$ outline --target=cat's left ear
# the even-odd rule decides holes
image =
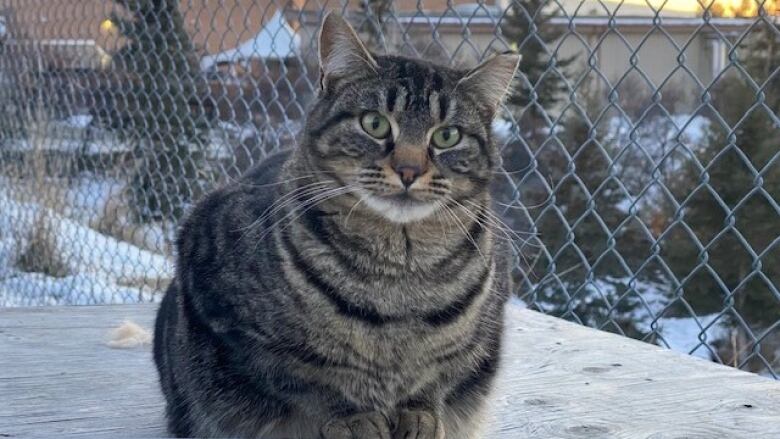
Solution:
[[[487,104],[494,116],[499,106],[509,91],[512,81],[520,63],[521,55],[510,52],[493,56],[470,71],[457,83],[456,90],[471,94],[476,98]]]
[[[329,80],[341,78],[367,71],[376,73],[379,68],[377,63],[348,22],[336,13],[329,11],[323,20],[319,35],[319,57],[321,73],[320,82],[323,90]]]

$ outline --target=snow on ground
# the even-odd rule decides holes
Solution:
[[[18,201],[0,189],[0,253],[0,306],[134,302],[151,299],[150,291],[161,288],[173,276],[173,263],[165,256],[97,232],[86,225],[35,203]],[[35,254],[34,261],[25,263],[25,269],[36,272],[22,272],[21,263],[24,255],[34,248]],[[88,187],[106,189],[102,184],[84,184]],[[98,190],[94,197],[107,196]],[[90,215],[82,212],[83,221]]]
[[[492,128],[493,134],[500,142],[504,142],[512,137],[512,130],[514,125],[509,121],[505,119],[499,118],[495,118],[492,124]]]
[[[613,306],[612,316],[634,321],[639,321],[653,318],[662,311],[669,301],[665,294],[666,287],[662,283],[645,280],[606,276],[594,280],[582,286],[577,290],[568,291],[573,297],[569,306],[571,308],[594,309],[608,304]],[[561,299],[560,294],[555,286],[536,287],[540,289],[539,307],[546,312],[555,312],[560,306],[554,298]],[[629,305],[625,311],[619,306],[618,302]]]
[[[122,239],[145,250],[160,254],[168,254],[172,251],[169,247],[175,241],[176,229],[174,222],[158,222],[143,224],[128,224],[125,221],[122,235]]]
[[[0,192],[0,206],[4,206],[0,213],[0,278],[12,268],[18,260],[28,249],[32,243],[33,233],[37,219],[40,214],[40,207],[31,204],[18,202]]]
[[[220,130],[224,133],[235,138],[240,142],[243,142],[248,139],[259,136],[258,129],[254,125],[250,124],[239,125],[231,122],[220,121],[217,125]]]
[[[705,116],[685,114],[677,114],[669,118],[665,117],[654,119],[638,124],[632,123],[622,116],[616,116],[609,119],[607,125],[606,138],[619,141],[620,146],[635,142],[650,153],[651,155],[659,153],[664,144],[668,144],[667,148],[676,144],[678,137],[681,142],[691,145],[698,145],[705,141],[710,121]],[[632,141],[632,132],[635,137]]]
[[[55,214],[48,212],[43,217],[43,228],[47,231],[46,248],[47,255],[57,266],[64,267],[70,273],[93,273],[122,285],[135,285],[144,284],[150,281],[171,279],[173,266],[165,256],[153,253],[127,243],[99,233],[89,228]]]
[[[126,153],[131,151],[132,147],[129,143],[119,140],[114,134],[104,131],[99,131],[93,135],[91,140],[87,141],[84,150],[84,154],[93,155],[115,153]]]
[[[205,56],[201,59],[200,65],[202,70],[206,71],[222,63],[233,63],[253,59],[284,59],[295,55],[301,43],[300,37],[285,19],[281,12],[277,11],[265,24],[259,32],[251,38],[243,42],[239,46],[216,54]]]
[[[671,118],[678,128],[680,128],[682,140],[692,145],[693,146],[700,145],[706,141],[711,122],[708,118],[702,116],[680,115],[676,115]]]
[[[723,341],[727,338],[730,330],[726,319],[718,314],[686,317],[673,317],[663,316],[672,300],[668,295],[669,288],[661,282],[624,278],[606,276],[584,285],[578,292],[569,291],[574,296],[568,308],[576,311],[587,325],[600,325],[606,317],[621,322],[630,322],[640,331],[646,334],[654,332],[658,335],[657,344],[685,354],[692,354],[702,358],[711,359],[710,349],[715,343]],[[539,290],[537,306],[542,310],[549,313],[560,313],[564,302],[560,292],[551,287],[544,287]]]
[[[678,318],[674,317],[664,317],[657,320],[658,332],[660,336],[658,344],[665,346],[673,350],[706,359],[711,359],[711,351],[704,345],[711,345],[715,342],[726,340],[731,331],[725,318],[719,314],[712,314],[693,317]]]
[[[61,136],[53,137],[44,137],[39,147],[26,139],[5,139],[2,144],[3,149],[9,152],[29,152],[39,149],[43,151],[67,153],[105,154],[132,151],[129,144],[121,141],[114,135],[101,131],[95,131],[90,140],[83,137],[66,138]]]
[[[67,117],[63,119],[62,123],[72,127],[79,128],[87,128],[93,121],[93,116],[88,114],[75,114]]]
[[[69,184],[61,201],[61,213],[65,216],[77,221],[83,225],[87,225],[106,215],[107,204],[112,198],[120,194],[124,187],[123,183],[117,179],[100,177],[89,175],[84,175]]]
[[[31,136],[33,140],[26,138],[6,138],[1,141],[3,149],[10,152],[31,152],[37,150],[48,152],[71,153],[79,153],[95,155],[112,153],[129,152],[132,148],[128,142],[120,140],[116,132],[93,125],[93,116],[86,114],[73,114],[61,119],[54,119],[40,125],[36,136]]]

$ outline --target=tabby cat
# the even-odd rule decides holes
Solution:
[[[491,123],[518,65],[518,54],[498,54],[472,70],[461,71],[414,59],[370,54],[347,22],[336,14],[328,14],[320,31],[321,88],[309,112],[301,142],[293,151],[271,157],[241,179],[206,196],[183,222],[177,242],[177,273],[164,298],[156,321],[154,355],[166,401],[169,432],[178,436],[326,439],[462,439],[479,437],[484,403],[498,366],[503,310],[508,294],[507,258],[496,233],[488,188],[499,164],[499,153],[491,138]]]

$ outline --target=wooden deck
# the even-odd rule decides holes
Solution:
[[[484,437],[505,439],[598,438],[664,439],[719,438],[780,439],[780,383],[668,351],[661,348],[579,326],[529,311],[513,308],[508,311],[509,328],[506,356],[495,394],[489,433]],[[125,437],[144,438],[165,436],[162,419],[163,406],[149,347],[117,351],[105,345],[106,333],[127,318],[151,329],[155,305],[128,305],[124,306],[0,309],[0,437]]]

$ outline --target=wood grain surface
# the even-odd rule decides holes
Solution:
[[[780,439],[780,383],[622,337],[593,330],[513,306],[507,312],[508,327],[504,359],[491,404],[485,438],[516,439],[598,438],[671,439],[725,438]],[[151,329],[156,305],[113,306],[0,309],[0,437],[71,437],[140,438],[165,437],[162,418],[163,404],[149,346],[124,350],[112,349],[105,345],[107,333],[127,319]]]

